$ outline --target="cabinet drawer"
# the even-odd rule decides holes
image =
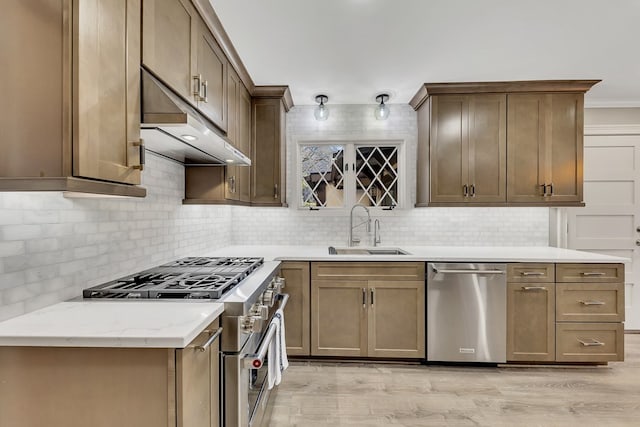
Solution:
[[[624,322],[624,285],[620,283],[558,283],[556,287],[556,321],[603,322]]]
[[[580,282],[585,283],[589,282],[596,283],[624,283],[624,268],[623,264],[556,264],[556,282]]]
[[[555,273],[554,264],[550,263],[520,263],[516,264],[508,264],[507,269],[507,282],[521,282],[540,283],[555,282]]]
[[[622,323],[556,323],[556,361],[565,362],[591,362],[624,361],[624,332]]]
[[[401,280],[417,280],[424,281],[424,272],[425,264],[421,262],[313,262],[311,268],[311,276],[312,280],[392,280],[396,281]]]

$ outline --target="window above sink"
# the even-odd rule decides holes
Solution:
[[[406,189],[405,176],[404,141],[343,141],[311,142],[299,141],[297,153],[297,208],[302,209],[329,211],[343,211],[355,204],[361,204],[371,208],[390,209],[404,204]]]

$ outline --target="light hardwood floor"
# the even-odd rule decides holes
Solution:
[[[274,398],[271,415],[264,424],[271,427],[300,426],[510,426],[640,426],[640,335],[625,335],[626,361],[595,367],[516,367],[498,368],[346,363],[292,362]]]

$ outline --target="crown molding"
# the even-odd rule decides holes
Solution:
[[[640,124],[620,124],[616,125],[584,125],[584,135],[640,135]]]

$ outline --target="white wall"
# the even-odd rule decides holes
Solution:
[[[227,206],[182,206],[184,190],[184,167],[149,153],[142,183],[149,193],[145,199],[65,199],[60,192],[48,193],[20,193],[0,192],[0,321],[56,302],[80,295],[83,288],[110,280],[184,256],[196,254],[231,243],[231,208]]]
[[[380,218],[382,242],[386,245],[528,245],[548,245],[549,208],[410,208],[415,204],[416,184],[417,115],[409,105],[391,105],[391,114],[387,121],[377,121],[373,115],[374,105],[330,105],[330,118],[324,122],[317,122],[313,115],[314,106],[296,106],[287,114],[287,188],[289,208],[233,208],[234,225],[233,239],[236,243],[255,244],[346,244],[348,237],[348,213],[328,215],[323,212],[297,210],[295,178],[296,170],[296,145],[298,141],[345,140],[369,140],[373,139],[404,140],[406,145],[407,177],[408,209],[397,209],[391,212],[377,212],[375,217]],[[372,237],[360,233],[364,243]]]

